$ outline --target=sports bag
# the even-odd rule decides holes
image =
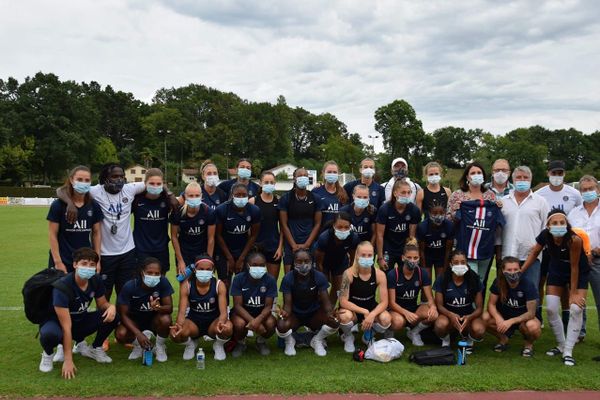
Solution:
[[[454,351],[449,347],[441,347],[432,349],[414,352],[409,356],[409,361],[419,365],[431,366],[436,365],[455,365],[456,363]]]
[[[55,269],[46,268],[30,277],[25,283],[22,290],[25,314],[28,320],[35,324],[41,324],[54,314],[54,310],[52,304],[52,292],[55,287],[65,293],[71,300],[74,295],[71,289],[63,282],[60,279],[67,275],[63,271]]]

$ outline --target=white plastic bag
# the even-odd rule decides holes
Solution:
[[[403,344],[397,340],[393,338],[383,339],[371,343],[365,353],[364,358],[380,362],[388,362],[401,357],[404,350]]]

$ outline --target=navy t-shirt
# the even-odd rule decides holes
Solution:
[[[76,250],[83,247],[91,247],[91,236],[93,225],[101,221],[104,217],[103,213],[99,205],[93,200],[79,208],[77,218],[74,224],[68,223],[66,219],[66,204],[62,201],[58,199],[52,202],[47,216],[47,220],[59,224],[58,239],[60,257],[64,264],[71,270],[73,262],[72,254]]]
[[[76,322],[81,320],[87,312],[91,304],[93,299],[97,299],[105,295],[105,289],[97,274],[88,280],[88,287],[83,291],[77,284],[75,280],[75,271],[61,278],[65,285],[71,289],[73,294],[73,299],[69,300],[69,296],[61,290],[54,288],[52,292],[53,298],[52,302],[54,307],[68,308],[72,321]]]
[[[373,231],[372,227],[376,220],[377,215],[376,212],[372,213],[372,214],[368,212],[368,208],[363,209],[363,211],[357,216],[354,210],[354,203],[341,207],[340,211],[343,211],[349,213],[351,217],[351,229],[358,234],[360,241],[370,241],[372,237]]]
[[[280,199],[278,205],[279,210],[287,212],[288,220],[288,226],[296,243],[301,244],[306,242],[314,226],[314,216],[316,212],[321,210],[321,204],[319,196],[315,196],[311,192],[307,192],[306,198],[301,200],[297,199],[293,190],[284,194]]]
[[[402,267],[396,267],[387,272],[387,285],[388,289],[396,289],[395,301],[401,307],[410,311],[411,312],[415,312],[418,307],[418,299],[423,287],[431,286],[431,280],[426,270],[421,268],[415,269],[410,279],[406,279]]]
[[[206,253],[208,240],[208,226],[216,224],[216,219],[215,212],[206,206],[201,205],[198,212],[192,217],[188,216],[187,213],[183,215],[181,210],[171,214],[171,224],[179,227],[179,232],[178,237],[182,255],[186,262],[193,262],[196,256],[201,254]]]
[[[269,203],[264,202],[259,194],[255,199],[255,205],[260,209],[260,231],[256,242],[264,251],[275,252],[279,245],[280,236],[279,225],[279,215],[278,200],[277,196],[273,196],[273,201]]]
[[[326,229],[325,224],[328,222],[333,220],[341,207],[344,205],[340,202],[336,193],[329,193],[326,189],[325,185],[313,189],[312,192],[315,198],[319,199],[321,204],[322,218],[321,226],[321,230]]]
[[[347,268],[349,263],[348,253],[356,248],[359,243],[359,237],[355,232],[351,232],[349,236],[345,240],[338,243],[336,242],[335,235],[332,231],[332,229],[327,229],[318,236],[317,243],[317,248],[324,253],[323,267],[330,269],[338,269],[342,267]]]
[[[247,204],[243,209],[241,213],[238,213],[231,201],[229,201],[217,207],[216,212],[217,224],[222,224],[222,236],[230,252],[234,258],[239,257],[247,243],[252,225],[260,223],[260,211],[258,207],[252,204]]]
[[[385,202],[378,211],[377,216],[377,223],[385,225],[384,238],[384,251],[393,256],[398,256],[402,255],[406,241],[409,236],[409,225],[415,225],[419,223],[421,217],[421,213],[417,206],[412,203],[407,204],[403,212],[399,213],[395,206],[389,202]]]
[[[157,298],[163,298],[171,296],[174,292],[173,288],[167,278],[163,276],[161,276],[159,284],[152,288],[146,288],[143,286],[140,278],[135,278],[128,281],[121,290],[118,296],[117,305],[129,306],[128,310],[130,314],[138,316],[151,315],[155,312],[152,308],[150,302],[150,297]]]
[[[221,204],[227,201],[228,197],[226,192],[221,189],[217,187],[215,191],[211,195],[207,191],[203,185],[201,189],[202,191],[202,200],[210,209],[214,210]]]
[[[478,292],[481,292],[482,288],[481,280],[477,279],[477,286],[476,291],[472,291],[468,290],[468,286],[466,280],[460,285],[458,287],[451,278],[447,288],[442,294],[444,299],[444,307],[448,310],[460,316],[469,315],[475,310],[475,298]],[[442,292],[442,282],[444,275],[442,275],[436,279],[433,289],[437,292]]]
[[[157,199],[147,199],[143,193],[135,196],[132,205],[132,211],[134,215],[134,225],[133,236],[136,248],[138,250],[145,253],[151,253],[161,251],[167,248],[169,241],[168,228],[170,207],[164,191]]]
[[[234,184],[238,182],[237,178],[232,179],[221,182],[218,186],[227,196],[229,198],[231,195],[231,189]],[[259,192],[260,186],[254,182],[250,180],[247,185],[248,191],[248,197],[252,197],[256,196]]]
[[[241,296],[243,301],[243,305],[247,312],[254,317],[258,316],[264,308],[266,303],[266,298],[277,299],[277,284],[274,278],[270,275],[266,274],[259,280],[255,280],[250,277],[247,271],[236,274],[231,284],[230,296]]]
[[[429,263],[434,262],[438,263],[444,261],[446,249],[447,241],[453,239],[454,235],[454,227],[452,222],[445,218],[441,225],[437,226],[426,216],[426,219],[419,223],[417,227],[417,240],[425,243],[425,247],[426,261]]]
[[[500,297],[500,291],[497,283],[497,279],[494,280],[490,289],[491,293],[499,296],[496,305],[497,310],[499,311],[503,318],[508,319],[519,316],[527,312],[527,301],[537,300],[539,296],[538,292],[534,286],[529,280],[522,278],[514,289],[509,286],[511,285],[507,285],[508,290],[507,297],[504,303]]]
[[[293,304],[292,309],[293,313],[303,315],[310,314],[316,311],[320,308],[319,293],[328,290],[329,284],[324,274],[319,271],[313,269],[306,280],[295,279],[295,271],[288,272],[282,279],[279,291],[285,295],[291,292]],[[314,274],[312,279],[310,274]]]
[[[369,194],[370,204],[378,208],[382,205],[385,200],[385,188],[377,182],[372,181],[371,185],[368,186],[369,190]],[[354,188],[360,184],[362,184],[360,179],[345,183],[344,188],[347,193],[349,199],[353,199],[353,194]]]
[[[495,249],[496,227],[505,225],[505,219],[500,209],[495,202],[489,201],[471,200],[461,202],[460,209],[456,212],[455,217],[458,220],[456,228],[456,235],[457,243],[456,248],[465,252],[468,259],[483,260],[488,259],[494,256]]]

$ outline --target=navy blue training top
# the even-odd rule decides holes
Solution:
[[[340,203],[340,202],[336,193],[329,193],[324,184],[312,190],[313,195],[320,200],[322,214],[321,231],[326,230],[325,224],[330,221],[334,219],[339,210],[344,204]]]
[[[320,308],[319,293],[328,290],[329,284],[324,274],[313,268],[306,280],[297,279],[297,273],[293,270],[285,274],[281,282],[280,288],[280,292],[284,294],[291,293],[293,302],[292,309],[293,313],[303,315],[310,314],[316,311]]]
[[[515,288],[511,288],[509,284],[508,287],[506,301],[502,301],[496,277],[493,282],[490,288],[491,293],[499,296],[496,305],[497,310],[499,311],[503,318],[508,319],[519,316],[527,312],[527,301],[537,300],[539,297],[539,292],[529,280],[523,277]]]
[[[258,316],[264,308],[266,303],[266,298],[277,299],[277,284],[274,278],[267,273],[259,280],[255,280],[249,275],[249,271],[236,274],[231,284],[230,296],[241,296],[244,308],[248,313],[254,317]]]
[[[422,287],[431,286],[431,280],[426,270],[419,267],[413,271],[413,273],[410,279],[406,279],[402,266],[396,267],[387,272],[387,285],[388,289],[395,289],[395,298],[396,302],[399,306],[414,313],[418,306],[418,300],[420,294],[423,297],[422,293]]]
[[[169,239],[168,229],[170,208],[166,194],[164,192],[156,199],[152,199],[146,198],[144,193],[136,195],[132,203],[132,210],[134,217],[134,224],[133,237],[136,249],[145,253],[149,253],[161,251],[168,247]]]
[[[440,263],[444,261],[446,250],[447,241],[454,239],[454,224],[449,220],[445,218],[441,225],[437,226],[431,221],[429,217],[425,217],[427,218],[418,224],[416,234],[417,240],[425,243],[425,249],[426,261],[429,263],[433,262]]]
[[[65,285],[71,289],[74,296],[71,300],[67,294],[56,288],[53,289],[52,294],[53,297],[52,302],[54,307],[68,308],[72,322],[77,322],[83,319],[89,308],[93,299],[97,299],[105,295],[105,289],[103,284],[100,280],[98,274],[88,280],[88,287],[84,290],[80,289],[75,280],[75,272],[72,272],[62,278],[60,278]]]
[[[241,213],[237,212],[234,205],[230,200],[215,209],[217,224],[222,224],[222,236],[230,252],[234,258],[239,257],[248,241],[252,225],[260,223],[260,210],[256,205],[248,204],[242,209]]]
[[[321,210],[321,204],[319,196],[315,196],[312,192],[307,192],[306,198],[298,200],[293,189],[283,195],[280,199],[278,205],[279,210],[287,212],[288,220],[288,226],[296,243],[300,244],[306,242],[314,226],[314,216],[316,212]]]
[[[398,212],[394,205],[386,201],[378,211],[377,216],[377,223],[385,225],[384,238],[384,251],[393,256],[402,256],[406,240],[409,236],[409,226],[418,224],[421,217],[420,209],[412,203],[407,204],[402,213]]]
[[[187,213],[183,215],[181,209],[176,212],[171,214],[171,224],[179,227],[178,237],[182,255],[186,259],[191,259],[190,262],[193,262],[196,256],[207,252],[208,234],[208,226],[216,224],[216,217],[214,212],[208,206],[202,205],[199,210],[192,218]]]
[[[374,181],[368,186],[370,203],[377,208],[381,206],[385,200],[385,188],[377,182]],[[353,198],[353,192],[355,187],[362,184],[360,179],[355,180],[345,184],[344,188],[347,193],[349,199],[352,200]]]
[[[368,208],[363,209],[363,210],[358,216],[354,210],[354,203],[352,203],[342,207],[340,210],[348,213],[351,217],[351,229],[359,235],[359,241],[370,241],[372,237],[373,231],[373,224],[376,222],[377,212],[369,213]]]
[[[121,305],[128,306],[128,312],[133,315],[151,315],[157,312],[151,308],[150,297],[157,298],[163,298],[171,296],[174,292],[174,290],[167,278],[161,275],[159,284],[154,287],[144,287],[140,278],[137,277],[126,282],[119,294],[117,300],[117,305]]]

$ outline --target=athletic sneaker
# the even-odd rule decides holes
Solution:
[[[63,362],[64,360],[64,351],[62,343],[57,346],[57,348],[52,361],[55,362]]]
[[[237,358],[241,356],[244,352],[245,351],[247,346],[246,345],[244,342],[237,342],[231,353],[232,355],[232,357]]]
[[[195,356],[195,352],[197,344],[197,340],[187,339],[189,340],[185,343],[185,347],[183,355],[183,360],[190,360],[194,358]]]
[[[84,351],[89,347],[87,343],[88,342],[82,341],[81,342],[74,344],[72,352],[74,353],[72,354],[81,354],[83,349]]]
[[[318,336],[314,336],[311,340],[310,344],[314,351],[317,356],[326,356],[327,352],[324,345],[324,340],[321,340],[316,337]]]
[[[411,341],[413,345],[413,346],[420,347],[424,346],[424,343],[421,337],[420,333],[415,333],[411,330],[409,330],[407,334],[407,336]]]
[[[442,343],[442,347],[450,347],[451,341],[450,335],[449,334],[442,338],[441,337]]]
[[[354,353],[355,349],[354,340],[354,336],[351,332],[347,334],[342,334],[341,338],[344,343],[344,351],[348,353]]]
[[[296,342],[295,338],[291,334],[283,340],[285,340],[285,345],[284,354],[288,356],[295,356],[296,354],[295,346]]]
[[[167,361],[168,356],[167,358],[166,347],[164,343],[161,344],[157,343],[156,342],[154,349],[154,351],[156,356],[156,360],[159,362],[163,362]]]
[[[261,336],[258,336],[256,340],[256,345],[259,352],[262,356],[268,356],[270,353],[270,349],[267,343],[265,338]]]
[[[224,342],[220,340],[215,340],[213,344],[214,358],[214,359],[218,361],[222,361],[226,359],[226,353],[224,349]]]
[[[351,333],[358,333],[359,331],[359,326],[358,324],[354,324],[351,329]]]
[[[136,340],[135,344],[133,344],[133,347],[131,352],[128,357],[128,360],[136,360],[142,357],[143,355],[143,351],[140,345],[139,345]]]
[[[82,356],[87,357],[93,359],[99,363],[111,363],[112,359],[108,356],[102,347],[94,348],[87,347],[89,348],[86,351],[81,353]]]
[[[49,372],[53,370],[53,360],[54,354],[47,355],[44,350],[41,354],[42,356],[39,366],[39,370],[44,373]]]

